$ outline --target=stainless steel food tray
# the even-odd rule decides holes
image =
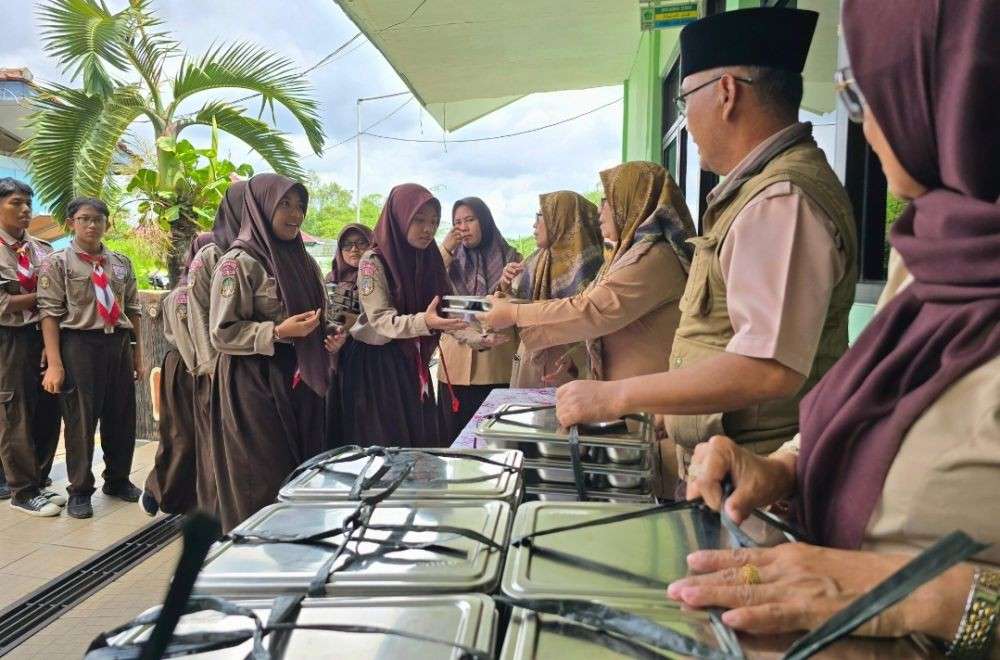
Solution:
[[[489,652],[493,650],[497,633],[497,610],[491,598],[478,594],[389,598],[320,598],[304,600],[296,622],[303,624],[367,625],[420,635]],[[378,660],[459,658],[462,652],[447,645],[386,634],[296,630],[289,634],[283,657],[288,659],[317,660],[337,657],[355,660]],[[175,632],[181,634],[230,632],[244,629],[253,631],[249,618],[205,611],[183,616]],[[187,656],[193,658],[212,658],[216,660],[244,660],[252,649],[252,641],[234,647]],[[140,626],[121,633],[110,640],[112,646],[141,642],[148,638],[153,626]],[[271,600],[249,600],[236,603],[253,610],[262,621],[267,621],[272,605]]]
[[[547,484],[543,486],[525,486],[526,500],[537,500],[545,502],[573,502],[578,501],[578,494],[574,487],[554,484]],[[655,502],[655,496],[651,493],[640,493],[611,488],[604,490],[588,490],[584,492],[588,499],[599,502],[628,503],[638,503],[651,504]]]
[[[368,539],[410,544],[437,544],[449,549],[448,554],[428,549],[409,548],[381,557],[356,561],[340,571],[349,558],[345,555],[336,560],[324,587],[326,596],[390,596],[469,592],[490,592],[498,582],[504,553],[483,542],[443,530],[405,532],[368,529]],[[281,594],[306,592],[316,577],[337,552],[334,546],[285,542],[238,543],[226,539],[212,547],[196,583],[194,593],[232,598],[270,597]],[[512,509],[507,503],[495,500],[391,500],[378,505],[370,517],[370,526],[391,525],[458,528],[482,535],[501,548],[507,545]],[[260,510],[234,530],[234,534],[278,536],[315,534],[340,527],[357,506],[352,502],[320,503],[278,503]],[[347,548],[367,555],[383,547],[373,542],[351,543]],[[330,537],[330,543],[339,543],[343,536]]]
[[[622,489],[652,492],[653,478],[649,471],[637,471],[621,472],[613,470],[602,470],[583,466],[582,471],[587,490]],[[574,473],[570,462],[542,461],[527,461],[524,467],[524,479],[526,485],[537,487],[554,484],[575,484]]]
[[[511,450],[471,449],[388,449],[400,455],[407,455],[417,459],[413,468],[390,499],[430,500],[441,499],[500,499],[516,508],[523,495],[522,475],[523,453]],[[349,499],[359,474],[363,471],[367,477],[373,475],[386,463],[382,456],[374,455],[370,458],[363,455],[355,460],[317,466],[304,471],[280,489],[278,501],[317,502],[345,501]],[[358,494],[366,497],[386,486],[380,482]],[[391,471],[382,481],[389,479]]]

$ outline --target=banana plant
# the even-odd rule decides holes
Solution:
[[[153,0],[130,0],[122,11],[112,11],[104,0],[44,0],[38,10],[45,48],[78,87],[52,83],[37,86],[30,121],[32,136],[22,145],[36,193],[62,221],[69,201],[76,195],[99,196],[122,163],[122,152],[135,122],[149,122],[156,142],[156,184],[173,187],[172,194],[181,199],[190,181],[177,175],[181,166],[177,153],[183,132],[193,126],[210,126],[235,137],[257,152],[275,172],[301,180],[305,178],[297,153],[286,134],[275,128],[275,105],[283,106],[300,125],[314,153],[321,154],[325,136],[310,85],[293,62],[274,51],[246,42],[216,45],[196,57],[183,50],[153,9]],[[181,205],[169,219],[175,251],[179,253],[197,227],[199,215]],[[261,102],[256,116],[240,101],[209,99],[198,105],[197,96],[224,89],[248,91]],[[269,110],[270,124],[263,116]]]

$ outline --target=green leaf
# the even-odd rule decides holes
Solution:
[[[198,59],[184,59],[173,85],[174,107],[184,99],[198,93],[223,88],[237,88],[259,93],[262,99],[262,108],[277,102],[285,107],[297,120],[302,127],[315,154],[321,153],[325,138],[316,101],[312,98],[310,85],[292,61],[273,51],[247,43],[242,42],[226,46],[215,47]],[[226,131],[220,120],[219,128]]]
[[[109,95],[116,85],[108,69],[125,71],[128,63],[124,49],[126,40],[134,23],[131,8],[117,13],[110,12],[103,2],[92,0],[50,0],[37,9],[46,54],[55,58],[61,66],[63,71],[74,80],[83,78],[84,90],[91,95]]]
[[[156,139],[156,146],[158,150],[170,153],[176,152],[177,146],[176,138],[169,136],[163,136]]]
[[[145,192],[154,192],[158,184],[158,173],[154,170],[143,168],[136,172],[128,184],[126,189],[129,193],[137,190],[141,190]]]

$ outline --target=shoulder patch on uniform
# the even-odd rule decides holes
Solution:
[[[372,294],[374,290],[374,279],[369,275],[362,275],[358,281],[358,288],[362,296],[367,296]]]
[[[193,274],[201,268],[203,264],[201,257],[195,257],[190,263],[188,269],[189,274]]]
[[[177,314],[179,319],[183,322],[187,321],[188,315],[188,306],[186,302],[183,303],[179,302],[177,306]]]
[[[50,276],[46,273],[44,273],[39,276],[38,284],[40,288],[44,289],[48,289],[51,284]]]
[[[113,275],[118,279],[125,279],[128,271],[127,267],[124,265],[116,263],[111,263]]]
[[[240,269],[236,259],[231,258],[223,261],[219,264],[218,269],[224,276],[231,277],[236,275]]]
[[[377,267],[376,263],[372,260],[367,260],[369,261],[364,261],[360,264],[359,271],[360,274],[367,277],[373,277],[377,272]]]
[[[236,278],[232,276],[225,276],[221,283],[220,292],[222,296],[227,297],[233,296],[237,288]]]

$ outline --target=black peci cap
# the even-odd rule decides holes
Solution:
[[[702,71],[725,66],[760,66],[802,73],[819,15],[816,11],[781,8],[751,8],[725,12],[701,19],[685,26],[680,33],[681,57],[681,78]]]

